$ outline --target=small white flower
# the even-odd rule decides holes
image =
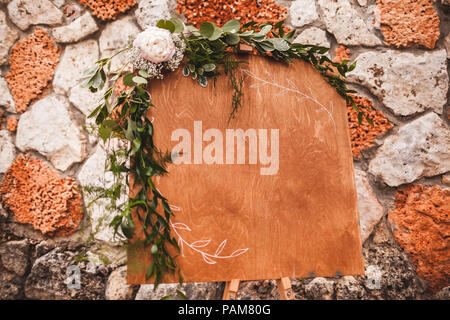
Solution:
[[[134,41],[133,46],[140,50],[141,57],[145,59],[154,63],[161,63],[170,60],[173,56],[175,52],[176,48],[172,38],[172,34],[167,30],[152,26],[148,26],[146,30],[137,35],[136,39]]]

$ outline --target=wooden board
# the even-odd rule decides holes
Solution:
[[[183,243],[183,255],[176,258],[185,273],[185,282],[274,279],[285,277],[296,278],[314,276],[357,275],[364,274],[352,158],[345,102],[313,67],[301,61],[289,65],[273,62],[261,57],[247,56],[248,63],[242,67],[245,75],[243,105],[234,119],[227,123],[231,108],[232,91],[227,77],[220,77],[215,86],[201,87],[190,78],[183,77],[180,70],[167,76],[164,80],[151,82],[152,101],[156,107],[149,116],[154,121],[156,145],[163,150],[172,150],[181,140],[170,141],[173,134],[189,132],[191,151],[185,149],[183,156],[188,155],[192,163],[174,164],[169,165],[169,175],[157,179],[158,188],[174,207],[173,235]],[[150,253],[130,244],[128,255],[128,283],[145,283],[145,266],[149,263]],[[226,129],[255,129],[256,135],[248,131],[252,138],[245,139],[245,164],[237,164],[237,149],[227,164]],[[218,141],[220,132],[223,136],[223,157],[216,157],[218,163],[207,164],[211,157],[201,158],[200,147],[207,155],[209,142],[200,140],[207,129],[215,129],[213,141]],[[269,167],[267,159],[258,157],[261,150],[272,156],[271,170],[260,170]],[[278,128],[279,167],[276,171],[276,132]],[[255,135],[257,139],[257,151],[249,152]],[[164,282],[175,282],[177,278],[167,277]]]

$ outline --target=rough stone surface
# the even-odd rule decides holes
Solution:
[[[444,45],[446,49],[447,55],[447,59],[450,59],[450,32],[444,39]]]
[[[444,173],[450,170],[450,131],[440,118],[435,113],[431,112],[401,127],[397,133],[386,138],[383,145],[378,149],[375,158],[369,163],[369,172],[375,176],[381,178],[384,182],[390,186],[398,186],[404,183],[409,183],[422,177],[432,176]]]
[[[92,224],[92,231],[96,239],[108,242],[112,244],[118,244],[124,238],[120,232],[114,237],[114,230],[109,225],[114,216],[120,213],[108,208],[109,201],[106,199],[98,199],[87,208],[86,212]],[[114,182],[114,175],[110,172],[105,172],[105,168],[107,156],[103,145],[99,143],[96,148],[95,152],[84,164],[81,168],[78,174],[78,179],[82,186],[91,186],[107,188],[111,187]],[[84,195],[86,204],[90,203],[95,199],[95,195],[85,193]],[[127,196],[127,191],[124,187],[123,194],[119,201],[125,201]]]
[[[118,15],[127,11],[135,5],[137,1],[135,0],[78,0],[78,2],[87,8],[91,9],[93,14],[98,18],[102,20],[108,20],[115,19]]]
[[[87,299],[91,300],[104,299],[105,295],[105,286],[107,278],[107,270],[104,268],[93,273],[87,272],[87,266],[84,264],[79,264],[75,263],[75,259],[79,256],[80,252],[76,251],[69,251],[62,248],[56,248],[40,257],[34,263],[30,273],[25,282],[25,296],[30,299],[55,300],[83,300]],[[70,265],[78,265],[80,268],[80,290],[73,289],[69,289],[66,284],[75,282],[69,278],[73,273],[67,271]]]
[[[360,225],[362,242],[365,242],[372,232],[382,217],[384,212],[383,208],[379,202],[370,185],[368,180],[367,173],[359,169],[355,169],[355,176],[357,193],[359,220]]]
[[[365,52],[359,55],[356,59],[358,62],[355,69],[349,73],[347,78],[350,82],[359,83],[365,86],[375,95],[380,99],[383,104],[397,115],[406,116],[429,109],[431,109],[438,113],[442,113],[446,100],[448,85],[448,78],[446,60],[447,56],[445,50],[437,50],[429,52],[423,52],[419,54],[407,52],[402,52],[391,50],[384,52]]]
[[[144,29],[148,26],[155,25],[161,19],[166,19],[170,18],[170,14],[168,4],[168,0],[140,0],[138,6],[135,12],[135,15],[138,23],[141,28]]]
[[[52,34],[56,41],[60,43],[67,43],[76,42],[97,31],[98,27],[95,21],[92,17],[90,13],[87,12],[81,16],[70,23],[70,24],[53,29]]]
[[[53,84],[55,91],[62,94],[68,91],[80,81],[83,71],[92,66],[98,60],[99,56],[98,46],[96,40],[86,40],[76,44],[68,45],[65,49],[60,62],[56,69]]]
[[[317,277],[305,285],[305,292],[307,297],[311,299],[329,300],[333,299],[335,283],[331,280],[327,279],[328,278]]]
[[[357,159],[361,157],[361,151],[374,145],[376,138],[385,134],[388,130],[392,128],[392,125],[382,113],[374,108],[372,101],[364,97],[352,96],[356,105],[361,105],[367,108],[363,110],[373,122],[373,126],[365,119],[360,125],[358,119],[358,114],[349,103],[347,106],[348,120],[350,131],[352,150],[353,157]]]
[[[340,44],[353,46],[358,45],[373,46],[380,45],[381,41],[371,32],[363,20],[359,15],[357,11],[353,8],[348,0],[337,0],[333,1],[325,0],[318,0],[318,3],[322,11],[325,24],[329,32],[334,34],[338,43]]]
[[[0,173],[5,173],[6,171],[14,160],[16,155],[15,149],[14,145],[13,140],[10,134],[7,130],[0,130]]]
[[[99,41],[101,57],[109,57],[117,51],[127,46],[129,42],[131,36],[135,36],[140,32],[139,29],[130,16],[126,16],[110,24],[105,28],[101,34]],[[122,53],[113,58],[111,62],[111,70],[115,70],[122,67],[123,64],[126,63],[127,53]]]
[[[8,61],[7,56],[8,58],[9,49],[11,48],[15,41],[18,37],[19,36],[17,31],[10,27],[8,25],[6,21],[6,17],[5,13],[1,10],[0,11],[0,65],[4,64]]]
[[[14,100],[9,90],[8,85],[4,78],[0,76],[0,107],[4,107],[8,112],[14,113],[16,112],[14,104]]]
[[[440,35],[439,28],[440,21],[438,15],[433,6],[435,0],[377,0],[377,4],[380,16],[381,31],[383,32],[385,43],[388,45],[398,47],[424,46],[430,50],[435,47]]]
[[[450,260],[450,249],[448,239],[450,235],[450,190],[441,190],[440,186],[429,187],[425,187],[421,185],[412,185],[397,191],[395,204],[396,208],[389,213],[389,220],[393,226],[394,230],[394,237],[400,245],[410,256],[413,262],[416,266],[418,275],[426,279],[432,292],[436,292],[443,288],[450,285],[450,270],[448,264]]]
[[[22,240],[20,241],[12,241],[4,243],[0,245],[0,259],[3,267],[10,271],[11,271],[20,276],[24,276],[29,266],[30,245],[27,240]]]
[[[10,19],[22,30],[26,30],[31,25],[43,24],[52,26],[61,24],[63,20],[63,14],[59,9],[55,7],[53,3],[48,0],[12,0],[7,6]]]
[[[57,169],[64,171],[74,163],[82,161],[86,156],[86,139],[81,128],[72,118],[68,101],[61,96],[49,96],[35,103],[30,110],[23,114],[20,118],[17,130],[16,143],[17,147],[22,151],[35,150],[48,158]]]
[[[299,34],[295,39],[293,42],[296,43],[308,44],[312,45],[316,45],[325,47],[330,48],[331,45],[329,39],[327,38],[326,31],[323,30],[315,27],[311,27],[307,29],[306,29]]]
[[[83,88],[79,85],[75,85],[70,91],[69,96],[69,101],[79,110],[87,117],[97,107],[99,102],[103,96],[105,90],[100,90],[95,93],[90,92],[87,88]]]
[[[445,174],[447,175],[443,175],[442,178],[442,183],[450,186],[450,174]]]
[[[53,39],[49,37],[45,30],[39,27],[35,27],[34,33],[16,43],[11,51],[10,60],[10,69],[5,78],[8,83],[9,87],[14,98],[16,111],[20,113],[25,112],[28,106],[32,101],[45,95],[49,88],[53,77],[55,68],[58,63],[60,54],[60,50],[56,45]]]
[[[22,294],[24,282],[23,278],[20,277],[13,273],[6,270],[7,269],[0,268],[0,300],[14,300],[22,298]]]
[[[295,0],[291,5],[289,10],[290,22],[294,27],[301,27],[310,24],[319,18],[316,9],[315,0]]]
[[[118,268],[111,273],[108,279],[106,287],[105,296],[107,300],[128,300],[132,299],[133,291],[133,287],[127,284],[126,280],[127,274],[127,267],[123,266]]]
[[[160,284],[155,292],[153,284],[147,285],[142,285],[136,295],[136,300],[159,300],[165,297],[169,296],[173,299],[178,300],[179,298],[177,295],[176,291],[179,290],[184,293],[188,300],[217,300],[221,299],[223,292],[223,283],[185,283],[182,288],[177,284]]]
[[[46,165],[41,160],[28,155],[21,154],[10,167],[5,175],[3,183],[0,186],[0,198],[4,207],[12,212],[16,220],[21,223],[31,224],[34,229],[39,230],[43,233],[49,235],[67,235],[72,233],[76,230],[83,215],[82,208],[81,197],[77,189],[77,185],[72,177],[61,178],[57,172]]]

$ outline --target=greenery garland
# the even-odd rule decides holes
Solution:
[[[126,142],[126,150],[109,150],[107,164],[105,170],[111,172],[115,178],[114,186],[107,188],[98,188],[86,187],[85,191],[98,198],[109,198],[112,208],[122,212],[113,218],[111,225],[117,234],[119,227],[126,238],[132,239],[135,228],[131,214],[133,210],[142,224],[145,237],[143,245],[150,250],[153,260],[146,270],[146,279],[154,278],[155,289],[163,278],[166,272],[177,273],[181,285],[183,281],[182,272],[175,258],[168,251],[168,246],[173,246],[180,252],[176,239],[171,235],[170,220],[174,215],[166,198],[158,191],[153,182],[154,177],[167,174],[167,165],[171,160],[171,154],[158,149],[154,142],[154,128],[151,121],[146,117],[148,111],[152,106],[151,97],[147,89],[148,81],[156,76],[147,70],[135,68],[133,72],[125,72],[126,64],[118,70],[108,73],[112,58],[125,51],[134,51],[133,44],[110,57],[98,60],[94,66],[84,72],[85,82],[83,86],[88,88],[93,92],[107,88],[99,104],[89,116],[95,119],[99,136],[105,141],[115,138]],[[221,28],[210,22],[205,22],[197,29],[191,26],[185,27],[180,20],[173,18],[169,20],[159,20],[157,28],[168,30],[174,37],[174,41],[180,41],[184,57],[183,76],[190,76],[203,87],[208,86],[208,80],[216,81],[217,77],[224,73],[228,75],[233,91],[230,121],[241,106],[243,78],[237,72],[241,61],[235,60],[233,54],[238,52],[238,46],[243,43],[252,47],[261,55],[287,63],[300,59],[311,63],[357,112],[360,123],[365,117],[372,125],[371,119],[362,111],[365,106],[356,105],[350,94],[356,92],[347,88],[343,78],[347,73],[355,68],[356,61],[349,66],[347,59],[340,63],[332,62],[325,54],[329,48],[289,42],[295,32],[285,33],[283,26],[283,21],[273,25],[266,23],[258,25],[254,21],[241,26],[237,20],[228,21]],[[129,175],[134,177],[134,185],[139,185],[140,189],[135,196],[124,202],[120,202],[120,196],[130,185]],[[114,94],[120,77],[128,89],[118,94]],[[152,70],[161,70],[164,64],[152,64]],[[174,70],[174,65],[166,64],[167,69]]]

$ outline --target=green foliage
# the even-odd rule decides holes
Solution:
[[[180,250],[175,238],[171,236],[170,221],[173,214],[168,202],[153,184],[154,177],[167,174],[166,166],[172,160],[169,153],[160,151],[154,143],[154,128],[151,122],[146,116],[149,109],[153,107],[147,87],[150,76],[143,70],[135,70],[131,73],[124,73],[126,64],[109,79],[107,75],[111,59],[116,55],[131,48],[130,46],[116,53],[113,57],[101,59],[83,74],[86,79],[83,86],[94,92],[103,89],[107,83],[108,88],[99,104],[89,116],[95,119],[99,136],[105,141],[114,138],[127,142],[126,150],[111,151],[108,156],[108,163],[105,169],[114,175],[115,181],[111,188],[86,187],[85,191],[96,195],[94,199],[107,198],[111,200],[110,208],[121,212],[113,218],[111,224],[116,233],[120,229],[128,239],[133,237],[135,230],[132,214],[142,223],[145,237],[143,243],[153,258],[152,263],[146,268],[145,277],[154,279],[156,288],[167,272],[177,273],[181,285],[183,281],[182,272],[174,257],[167,251],[170,245]],[[189,26],[185,28],[182,22],[175,18],[159,21],[157,26],[168,30],[173,33],[179,33],[186,44],[185,54],[187,61],[183,69],[183,76],[190,76],[203,87],[207,86],[211,79],[214,84],[221,71],[227,75],[233,89],[232,106],[229,121],[234,117],[241,106],[242,92],[244,77],[237,72],[242,61],[234,60],[232,54],[237,52],[239,44],[244,43],[256,49],[260,54],[285,63],[291,63],[297,58],[312,64],[358,113],[360,123],[364,118],[373,123],[362,110],[362,105],[356,105],[350,94],[355,92],[347,88],[343,78],[350,71],[354,69],[355,63],[348,65],[348,60],[337,64],[324,55],[329,49],[322,47],[288,42],[295,33],[284,33],[283,22],[273,25],[266,23],[258,25],[254,21],[241,26],[237,20],[229,21],[221,28],[210,22],[203,23],[199,29]],[[133,175],[135,185],[139,185],[140,189],[135,196],[123,203],[119,202],[121,192],[125,185],[131,188],[128,175]],[[113,94],[119,77],[129,89],[117,95]],[[180,299],[185,296],[178,292]],[[340,75],[336,76],[335,69]]]

